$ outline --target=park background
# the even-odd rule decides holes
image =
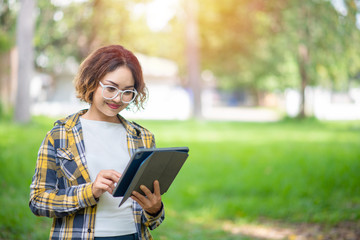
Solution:
[[[170,189],[163,197],[167,212],[165,222],[152,234],[158,239],[360,239],[360,180],[358,176],[360,160],[360,0],[281,0],[277,1],[251,0],[62,0],[8,0],[0,2],[0,109],[0,239],[44,239],[48,237],[51,219],[34,217],[28,207],[29,187],[35,166],[37,152],[43,138],[56,119],[89,106],[76,100],[72,81],[81,60],[98,47],[110,44],[121,44],[135,53],[141,62],[150,97],[143,112],[125,111],[123,115],[144,125],[155,134],[158,147],[184,146],[190,147],[190,156]]]

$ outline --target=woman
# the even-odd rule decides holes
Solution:
[[[117,183],[131,156],[137,148],[152,148],[156,146],[153,134],[144,128],[121,117],[119,113],[131,104],[140,109],[147,97],[140,64],[134,54],[121,46],[117,45],[102,47],[89,55],[81,65],[75,80],[77,94],[80,99],[89,103],[90,107],[56,122],[54,127],[46,136],[39,150],[35,172],[30,189],[30,208],[35,215],[54,218],[49,239],[152,239],[149,231],[160,225],[164,218],[164,209],[161,199],[159,182],[155,180],[153,193],[143,185],[141,189],[146,196],[135,191],[126,203],[118,207],[121,198],[115,198],[111,195]]]

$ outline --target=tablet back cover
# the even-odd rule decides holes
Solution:
[[[161,194],[163,194],[167,191],[183,165],[186,160],[188,156],[188,149],[182,149],[183,151],[174,150],[170,148],[171,149],[159,149],[154,151],[149,154],[141,155],[143,159],[135,174],[133,178],[129,179],[121,179],[119,182],[120,186],[116,189],[113,195],[116,196],[124,196],[120,204],[120,205],[128,199],[131,195],[132,191],[136,191],[140,193],[143,193],[140,188],[140,185],[145,185],[150,191],[154,192],[153,183],[155,180],[159,180]],[[134,172],[134,169],[131,169],[131,162],[129,165],[125,173],[124,174],[124,178],[129,170]],[[136,156],[132,161],[136,160]],[[128,174],[128,177],[131,177],[130,174]],[[137,163],[132,165],[138,165]],[[146,152],[146,148],[144,151]],[[125,187],[126,189],[124,193]]]

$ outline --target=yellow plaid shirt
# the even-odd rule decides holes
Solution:
[[[92,183],[90,179],[85,157],[85,150],[81,124],[79,118],[88,110],[83,110],[75,114],[69,116],[56,122],[54,128],[47,134],[40,147],[35,171],[30,188],[30,199],[29,204],[30,208],[35,215],[50,217],[54,219],[50,234],[50,239],[94,239],[94,227],[97,202],[92,193]],[[118,115],[127,132],[127,143],[130,156],[134,153],[137,148],[151,148],[155,147],[155,140],[153,134],[144,128],[132,122],[130,122]],[[146,213],[137,202],[134,201],[133,210],[136,227],[139,239],[152,239],[149,229],[152,230],[159,226],[164,219],[164,207],[157,216],[153,216]]]

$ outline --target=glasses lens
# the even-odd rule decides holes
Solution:
[[[116,94],[117,96],[118,90],[118,89],[114,87],[110,86],[107,86],[103,87],[103,97],[107,99],[111,99],[115,98]]]
[[[121,98],[122,102],[127,103],[131,103],[133,100],[134,102],[134,100],[136,96],[136,91],[132,90],[126,90],[122,92]]]

